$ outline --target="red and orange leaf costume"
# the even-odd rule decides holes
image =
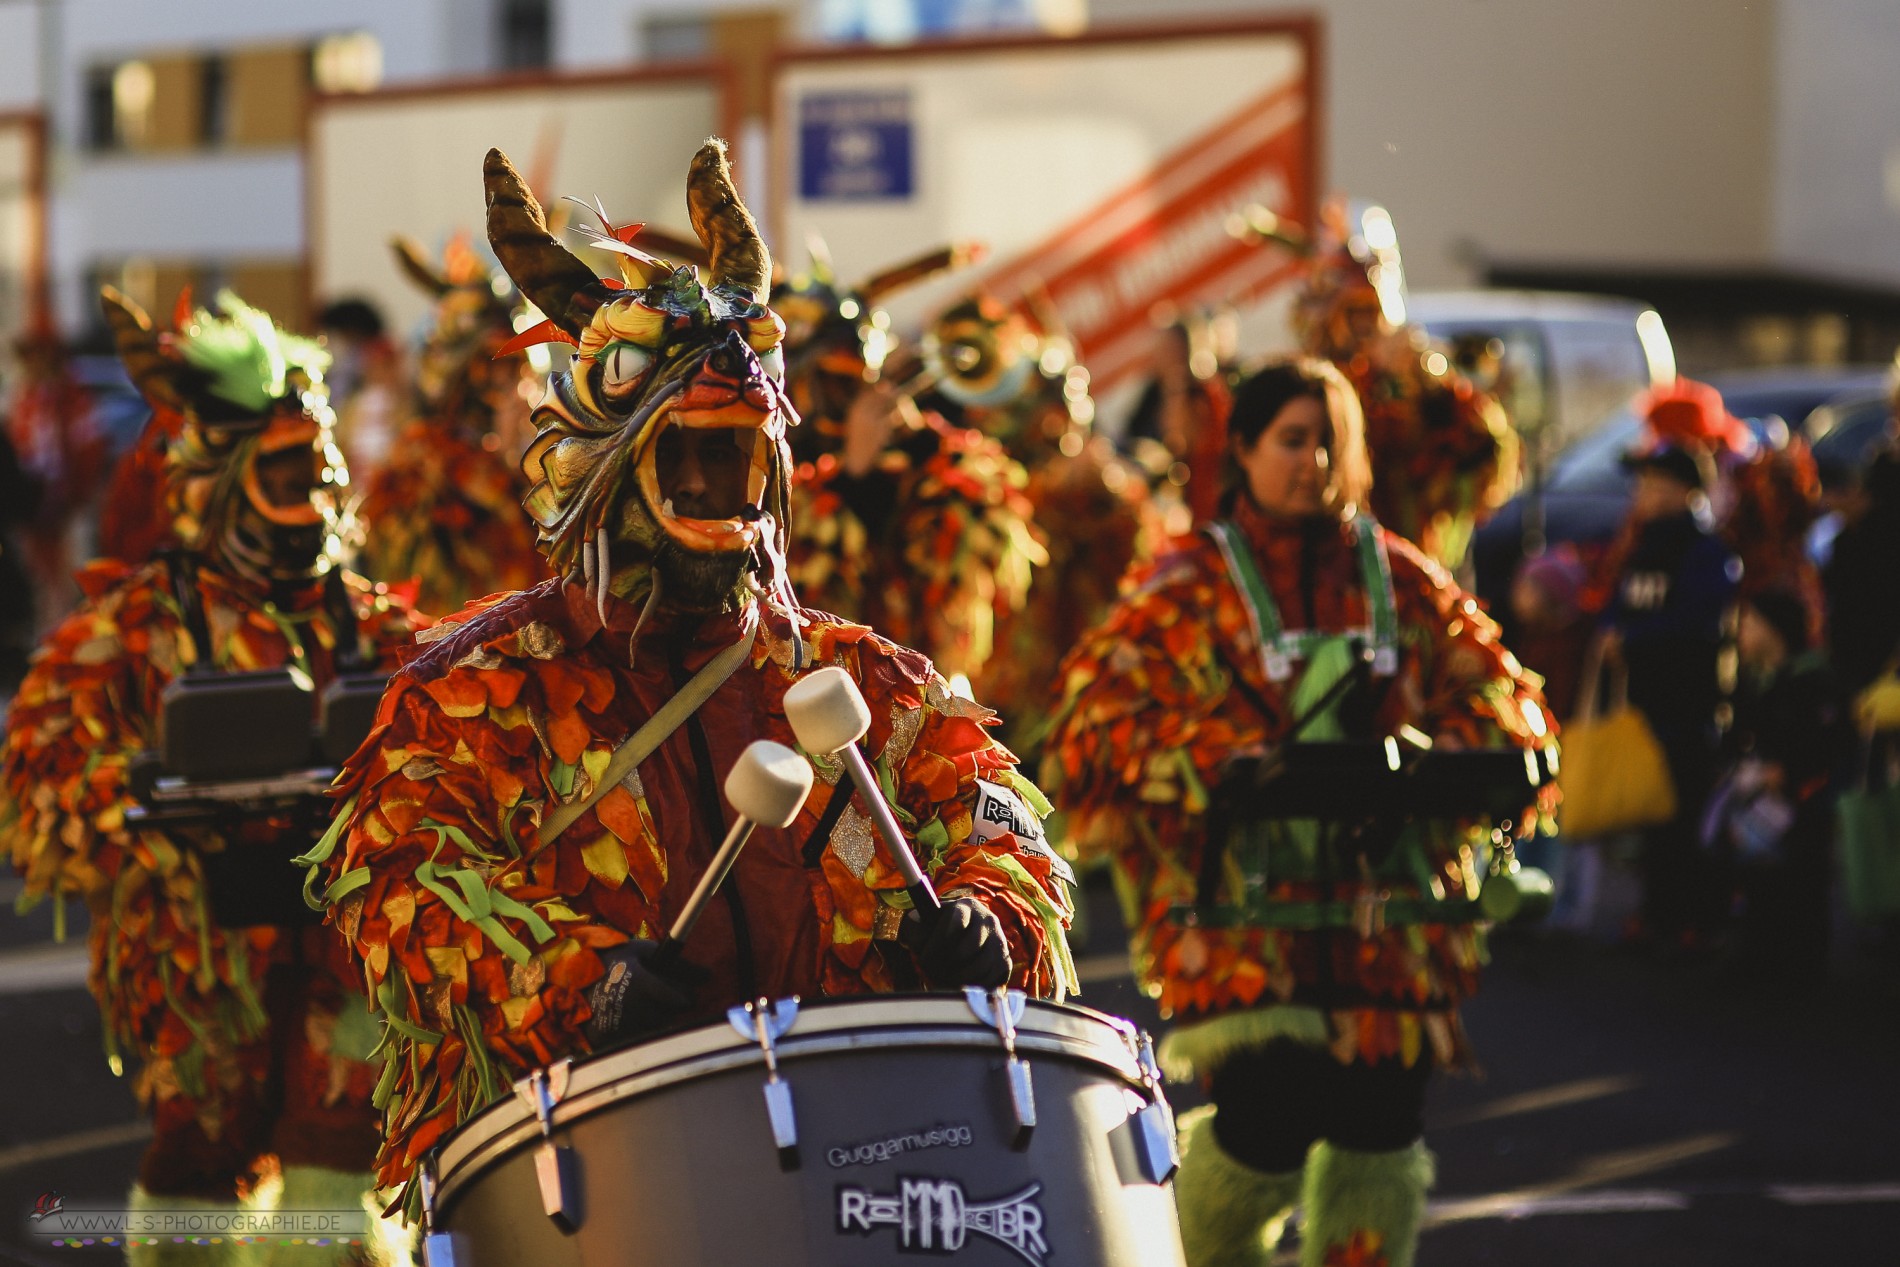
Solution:
[[[294,387],[266,425],[232,430],[206,425],[168,382],[181,361],[175,347],[269,320],[226,298],[227,319],[200,312],[193,326],[163,348],[128,304],[109,295],[108,309],[133,376],[181,424],[172,437],[166,477],[180,540],[194,548],[135,567],[112,560],[92,564],[78,578],[87,598],[45,641],[9,712],[4,757],[5,831],[29,901],[79,895],[92,910],[90,987],[100,1006],[115,1069],[122,1051],[138,1057],[138,1097],[154,1118],[155,1138],[140,1171],[147,1192],[228,1198],[262,1153],[337,1170],[361,1170],[373,1145],[366,1027],[354,1021],[346,963],[320,927],[222,926],[211,917],[205,859],[228,849],[282,849],[289,821],[250,819],[230,828],[140,828],[128,822],[132,762],[156,746],[162,694],[188,667],[205,660],[228,672],[294,665],[320,690],[335,674],[340,636],[386,664],[411,631],[411,616],[389,595],[352,576],[345,582],[354,625],[339,630],[330,561],[303,557],[304,580],[286,574],[299,560],[274,553],[275,570],[259,574],[246,547],[265,540],[232,501],[259,455],[321,448],[327,437],[320,382]],[[195,594],[211,645],[197,646],[179,596]],[[316,374],[321,355],[290,345],[290,370]],[[294,889],[297,873],[285,863],[284,884]]]
[[[1298,685],[1268,680],[1244,603],[1213,540],[1188,537],[1142,573],[1105,622],[1078,646],[1064,667],[1064,700],[1045,752],[1044,776],[1082,854],[1112,857],[1130,918],[1138,978],[1181,1025],[1199,1021],[1203,1057],[1275,1034],[1327,1043],[1342,1062],[1415,1061],[1428,1046],[1440,1060],[1455,1060],[1465,1048],[1455,1006],[1475,988],[1482,952],[1478,931],[1468,923],[1394,925],[1370,936],[1266,926],[1186,928],[1169,911],[1194,900],[1209,802],[1231,753],[1284,739]],[[1371,726],[1385,735],[1402,723],[1469,747],[1498,743],[1537,748],[1550,742],[1554,728],[1532,678],[1499,642],[1497,627],[1439,566],[1396,535],[1377,530],[1388,561],[1399,632],[1395,669]],[[1244,497],[1234,517],[1281,611],[1302,614],[1301,554],[1310,550],[1313,630],[1343,630],[1368,624],[1368,597],[1353,560],[1362,520],[1309,528],[1262,515]],[[1472,896],[1483,864],[1481,843],[1453,833],[1435,840],[1431,874],[1443,897]],[[1357,876],[1330,887],[1295,879],[1272,880],[1260,897],[1268,902],[1353,901],[1361,891]]]
[[[1149,558],[1165,537],[1162,513],[1150,495],[1146,474],[1092,429],[1094,414],[1087,370],[1075,362],[1072,344],[1057,328],[1043,328],[984,296],[955,305],[938,320],[925,340],[926,361],[937,374],[937,391],[962,408],[965,422],[996,441],[1029,472],[1025,498],[1047,559],[1033,570],[1024,602],[998,616],[994,651],[975,680],[976,694],[1003,712],[1011,744],[1027,752],[1040,742],[1062,658],[1110,609],[1124,573],[1139,559]],[[952,364],[975,367],[975,372],[954,373]]]
[[[491,597],[429,631],[427,648],[394,679],[371,737],[338,781],[342,805],[331,833],[309,856],[313,883],[361,965],[385,1028],[383,1183],[410,1185],[423,1152],[534,1066],[589,1051],[590,990],[607,974],[601,952],[664,929],[704,870],[726,829],[714,784],[754,738],[794,742],[782,708],[785,689],[809,666],[839,663],[859,681],[874,718],[866,744],[897,813],[941,892],[976,897],[1002,922],[1020,987],[1055,996],[1074,985],[1063,936],[1070,910],[1053,855],[972,822],[979,780],[1009,788],[1034,807],[1042,798],[986,733],[987,710],[951,695],[925,658],[869,631],[792,605],[777,571],[788,466],[782,389],[762,363],[775,359],[781,325],[754,297],[765,290],[764,250],[731,185],[721,145],[708,143],[688,180],[694,224],[710,250],[709,284],[628,247],[622,288],[603,284],[547,234],[539,204],[499,152],[489,157],[490,238],[510,272],[579,350],[573,371],[553,377],[527,463],[542,543],[560,575],[524,592]],[[687,1020],[716,1018],[728,1004],[762,995],[844,995],[918,984],[912,957],[893,940],[904,909],[903,881],[855,805],[826,819],[842,767],[819,760],[819,787],[790,829],[757,831],[685,949],[709,975]],[[711,659],[744,639],[751,649],[731,675],[628,776],[545,843],[539,827],[561,805],[592,798],[616,748]],[[752,452],[745,514],[708,518],[660,469],[683,428],[729,428]],[[625,246],[638,227],[606,230]]]
[[[548,571],[536,548],[533,525],[519,509],[526,487],[517,460],[528,409],[518,390],[529,370],[529,351],[496,354],[513,336],[516,304],[511,288],[500,290],[466,243],[452,242],[442,267],[432,265],[415,244],[400,238],[393,246],[407,275],[437,300],[434,324],[420,353],[416,387],[416,416],[401,429],[367,487],[361,513],[375,527],[357,561],[367,575],[392,582],[417,582],[417,606],[429,612],[454,611],[477,596],[529,587]]]
[[[1033,569],[1047,558],[1034,526],[1026,469],[994,439],[933,412],[908,409],[869,471],[857,476],[844,469],[840,451],[847,411],[868,377],[882,372],[892,345],[887,316],[874,304],[897,287],[968,258],[956,247],[887,270],[852,291],[837,286],[821,260],[809,274],[789,279],[773,293],[786,322],[786,382],[804,422],[795,437],[790,581],[811,606],[871,625],[900,643],[917,646],[945,673],[973,681],[996,651],[996,624],[1023,609]]]
[[[1405,322],[1402,268],[1390,219],[1380,207],[1365,208],[1357,227],[1348,229],[1343,206],[1328,206],[1318,250],[1294,310],[1294,324],[1307,353],[1332,360],[1359,393],[1373,473],[1370,507],[1380,523],[1419,546],[1429,556],[1454,571],[1465,561],[1473,531],[1515,492],[1520,478],[1518,437],[1499,402],[1449,365],[1448,359],[1426,347],[1423,331]]]

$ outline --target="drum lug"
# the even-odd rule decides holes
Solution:
[[[422,1248],[423,1267],[457,1267],[458,1259],[465,1265],[466,1255],[460,1253],[464,1242],[453,1233],[438,1230],[436,1226],[436,1164],[433,1154],[425,1159],[419,1170],[424,1234]]]
[[[535,1172],[545,1215],[564,1233],[570,1234],[577,1230],[581,1222],[577,1160],[571,1147],[553,1140],[553,1111],[567,1091],[572,1061],[563,1060],[549,1067],[535,1070],[514,1089],[534,1111],[543,1136],[535,1155]]]
[[[1016,1126],[1011,1146],[1019,1151],[1027,1148],[1037,1122],[1033,1084],[1029,1063],[1020,1059],[1016,1051],[1016,1028],[1024,1013],[1028,996],[1022,991],[1000,988],[990,991],[972,985],[964,990],[969,1007],[981,1023],[999,1032],[1007,1058],[1006,1071],[1012,1110]]]
[[[1133,1132],[1139,1162],[1146,1177],[1157,1185],[1166,1183],[1180,1166],[1175,1119],[1164,1091],[1163,1080],[1150,1035],[1143,1030],[1138,1037],[1137,1058],[1143,1080],[1151,1098],[1148,1104],[1136,1115]]]
[[[728,1009],[728,1021],[742,1037],[757,1041],[763,1054],[767,1070],[767,1079],[763,1089],[772,1136],[782,1170],[791,1171],[801,1167],[791,1086],[779,1076],[776,1043],[797,1021],[799,998],[794,996],[772,1002],[763,998]]]

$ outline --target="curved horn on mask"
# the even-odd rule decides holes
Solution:
[[[743,205],[734,186],[724,141],[714,137],[701,146],[693,160],[688,175],[687,198],[691,225],[708,250],[711,285],[728,285],[749,293],[760,301],[770,292],[771,258],[751,214]]]
[[[498,148],[489,150],[484,165],[488,239],[501,263],[523,294],[558,327],[570,335],[578,336],[597,307],[609,296],[596,274],[549,233],[542,206],[509,160]]]
[[[184,402],[175,378],[178,366],[163,354],[148,316],[136,303],[112,286],[103,286],[101,290],[102,307],[119,355],[131,379],[149,401],[173,409],[182,409]]]
[[[396,235],[390,239],[390,246],[403,273],[425,293],[438,298],[446,294],[453,287],[447,275],[429,261],[420,243],[406,235]]]

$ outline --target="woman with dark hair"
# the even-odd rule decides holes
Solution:
[[[1410,1263],[1432,1165],[1419,1135],[1427,1074],[1467,1056],[1456,1005],[1474,989],[1482,952],[1471,906],[1485,871],[1509,872],[1515,862],[1487,831],[1448,824],[1406,829],[1388,849],[1330,831],[1317,820],[1246,818],[1257,769],[1296,741],[1433,742],[1444,748],[1548,746],[1554,728],[1533,677],[1499,644],[1496,626],[1439,566],[1365,513],[1370,477],[1359,404],[1346,380],[1328,363],[1300,359],[1269,365],[1239,386],[1229,428],[1230,481],[1218,520],[1156,561],[1070,656],[1044,773],[1082,851],[1114,859],[1141,982],[1177,1025],[1162,1047],[1171,1074],[1200,1079],[1213,1103],[1184,1126],[1185,1155],[1176,1190],[1190,1266],[1266,1263],[1288,1212],[1305,1191],[1305,1262]]]

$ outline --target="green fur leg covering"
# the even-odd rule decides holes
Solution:
[[[127,1234],[126,1261],[130,1267],[240,1267],[248,1263],[243,1254],[247,1247],[222,1237],[217,1244],[175,1241],[171,1235],[159,1233],[156,1229],[144,1244],[134,1231]],[[135,1183],[128,1198],[128,1211],[134,1216],[184,1212],[203,1212],[228,1209],[235,1215],[240,1206],[191,1196],[178,1197],[156,1196]]]
[[[1208,1020],[1176,1027],[1163,1038],[1157,1053],[1164,1074],[1172,1081],[1184,1082],[1207,1077],[1236,1051],[1256,1050],[1270,1041],[1285,1039],[1323,1047],[1331,1042],[1326,1015],[1317,1009],[1298,1005],[1278,1005],[1234,1011]]]
[[[1304,1196],[1302,1267],[1316,1267],[1344,1263],[1362,1267],[1412,1267],[1427,1192],[1435,1177],[1433,1157],[1421,1141],[1405,1149],[1386,1152],[1356,1152],[1321,1142],[1309,1153]]]
[[[1213,1131],[1215,1109],[1209,1106],[1185,1114],[1181,1120],[1182,1162],[1173,1184],[1188,1267],[1264,1267],[1269,1262],[1300,1191],[1301,1172],[1264,1173],[1233,1160],[1219,1146]]]
[[[373,1177],[369,1174],[338,1171],[320,1167],[293,1165],[284,1167],[282,1189],[275,1208],[280,1211],[337,1212],[349,1220],[345,1235],[328,1246],[295,1243],[291,1238],[274,1237],[264,1243],[261,1267],[402,1267],[409,1262],[407,1236],[398,1228],[385,1227],[378,1217],[381,1207],[373,1192]]]

